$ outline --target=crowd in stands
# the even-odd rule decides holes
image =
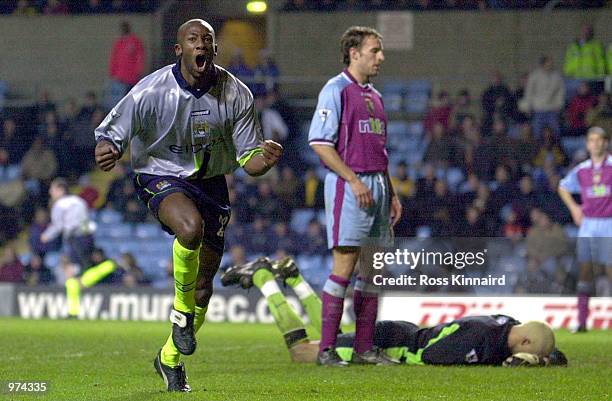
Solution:
[[[416,146],[403,153],[393,149],[394,138],[405,138],[406,132],[392,133],[389,129],[392,180],[405,211],[395,230],[398,237],[502,237],[519,248],[510,254],[525,256],[511,263],[516,275],[515,292],[572,292],[571,257],[576,231],[568,211],[557,194],[559,179],[572,167],[586,158],[583,135],[587,127],[596,124],[612,130],[612,100],[597,84],[581,81],[576,88],[567,88],[566,81],[555,69],[550,57],[543,56],[538,67],[512,88],[498,72],[480,96],[476,97],[466,88],[453,95],[442,89],[432,97],[426,110],[414,123],[418,128]],[[25,230],[28,234],[31,257],[25,263],[7,246],[0,260],[0,281],[14,281],[32,284],[61,283],[62,275],[54,266],[44,266],[45,254],[59,249],[59,243],[42,244],[38,238],[49,221],[47,189],[51,179],[64,175],[93,209],[120,214],[121,222],[131,224],[156,223],[137,197],[128,174],[129,162],[119,163],[112,173],[113,179],[100,188],[92,183],[95,172],[93,156],[94,138],[92,132],[107,112],[93,92],[87,93],[79,106],[71,99],[61,107],[44,91],[34,107],[21,113],[5,113],[0,141],[0,243],[6,243]],[[226,251],[223,266],[244,262],[257,255],[298,255],[305,260],[328,255],[323,213],[323,184],[325,169],[310,157],[303,131],[297,128],[299,119],[282,101],[275,80],[280,74],[270,54],[263,52],[261,65],[255,69],[263,79],[253,81],[257,109],[267,137],[280,141],[288,151],[279,166],[262,178],[252,178],[242,171],[227,177],[233,212],[226,234]],[[120,256],[122,269],[108,281],[129,286],[153,284],[160,286],[168,285],[167,276],[154,279],[147,276],[147,269],[138,263],[140,255],[125,253]],[[238,75],[253,72],[237,58],[230,67]],[[604,272],[600,272],[600,293],[609,294],[610,288]],[[306,124],[311,115],[300,117]]]
[[[287,0],[282,10],[289,11],[359,11],[382,10],[481,10],[490,9],[494,10],[517,9],[536,9],[545,7],[551,0]],[[602,7],[607,4],[606,0],[559,0],[555,6],[557,8],[589,8]]]
[[[138,0],[3,0],[0,4],[0,14],[10,14],[18,16],[55,15],[87,14],[108,13],[132,13],[151,12],[159,5],[160,1]]]

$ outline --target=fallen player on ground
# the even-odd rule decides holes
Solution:
[[[565,354],[555,348],[555,336],[549,326],[542,322],[534,321],[522,323],[506,315],[490,315],[465,317],[429,328],[421,328],[407,321],[380,321],[376,323],[374,342],[377,352],[383,352],[389,357],[401,363],[412,365],[464,365],[468,364],[518,366],[536,366],[567,365]],[[301,275],[297,266],[291,258],[285,258],[279,261],[271,261],[267,258],[260,258],[252,262],[228,268],[222,275],[221,280],[224,286],[237,284],[246,289],[256,286],[266,298],[270,310],[286,342],[292,361],[315,363],[318,351],[318,341],[310,340],[306,332],[305,324],[293,309],[278,286],[276,279],[280,279],[295,291],[314,329],[320,333],[321,327],[321,300]],[[353,351],[354,333],[343,333],[338,336],[337,352],[344,361],[351,362]]]

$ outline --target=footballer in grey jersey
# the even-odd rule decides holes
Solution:
[[[175,51],[177,64],[164,67],[142,79],[112,110],[96,130],[96,161],[102,170],[110,171],[129,145],[132,167],[134,172],[133,181],[138,195],[168,232],[176,236],[173,246],[173,261],[175,292],[173,308],[171,312],[172,332],[154,360],[154,367],[163,380],[168,391],[190,392],[180,354],[191,355],[197,350],[195,334],[202,326],[213,289],[212,282],[223,254],[224,232],[230,217],[230,206],[225,176],[240,166],[253,177],[264,174],[277,163],[284,149],[274,141],[264,141],[255,113],[252,94],[244,84],[213,62],[217,52],[214,29],[206,21],[195,19],[185,22],[178,30]]]

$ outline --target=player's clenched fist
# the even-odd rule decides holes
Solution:
[[[271,140],[265,140],[261,146],[263,156],[265,160],[266,166],[270,167],[274,166],[278,161],[282,155],[284,150],[281,145]]]
[[[95,158],[96,162],[100,168],[104,171],[109,171],[115,166],[116,162],[120,157],[120,153],[115,146],[111,143],[107,141],[101,141],[96,145],[95,152]]]

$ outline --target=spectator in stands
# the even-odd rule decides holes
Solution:
[[[457,209],[458,203],[456,197],[448,189],[448,184],[443,180],[437,180],[434,185],[434,197],[429,201],[429,205],[426,210],[431,211],[430,220],[427,225],[431,227],[432,231],[432,236],[437,237],[454,235],[458,228],[457,220],[459,219],[460,213]]]
[[[309,222],[307,230],[302,242],[300,244],[300,249],[302,254],[313,256],[314,255],[325,255],[327,251],[327,245],[326,236],[322,226],[315,218]]]
[[[558,223],[563,224],[571,223],[572,219],[569,210],[564,205],[562,200],[559,196],[557,191],[561,177],[557,172],[546,174],[547,181],[545,189],[539,193],[540,203],[544,212],[550,216],[552,220]]]
[[[48,90],[42,90],[39,95],[35,105],[35,112],[37,117],[36,120],[39,123],[43,123],[45,120],[46,113],[51,112],[49,111],[56,112],[57,108],[56,104],[52,101],[51,96]]]
[[[46,5],[43,10],[45,15],[69,15],[70,11],[67,5],[61,0],[48,0]]]
[[[575,136],[584,136],[588,127],[587,118],[588,113],[594,108],[597,103],[597,98],[590,93],[590,88],[588,82],[581,82],[579,87],[578,92],[570,102],[567,108],[567,119],[570,131]]]
[[[17,256],[15,249],[11,246],[6,246],[0,260],[0,282],[8,282],[19,283],[23,282],[24,269],[23,265]]]
[[[539,150],[532,163],[535,167],[543,168],[548,164],[549,164],[556,168],[564,165],[566,161],[566,157],[552,131],[548,126],[543,129],[543,142]]]
[[[270,182],[267,180],[260,180],[257,185],[257,193],[253,193],[248,199],[248,203],[256,216],[260,216],[268,220],[282,220],[288,217],[285,211],[281,210],[280,204],[273,191]]]
[[[146,222],[148,215],[148,209],[144,205],[144,204],[137,199],[133,197],[129,198],[125,206],[125,210],[123,210],[123,217],[126,222],[133,223],[137,223]]]
[[[435,122],[430,132],[430,141],[424,156],[424,161],[432,164],[438,167],[447,167],[451,159],[451,142],[442,123],[438,122]]]
[[[46,229],[50,223],[50,219],[48,209],[39,206],[35,211],[33,223],[30,226],[28,231],[29,243],[32,253],[38,255],[43,256],[50,251],[58,251],[61,246],[61,241],[59,237],[50,242],[44,243],[40,240],[40,236]]]
[[[597,105],[588,112],[586,117],[587,125],[590,126],[597,126],[602,128],[606,132],[612,132],[612,96],[609,94],[603,93],[599,95]],[[612,59],[610,61],[612,64]],[[612,75],[612,71],[610,74]]]
[[[271,53],[268,49],[262,49],[259,53],[259,61],[255,69],[254,75],[255,73],[256,88],[255,93],[267,93],[274,90],[277,85],[278,79],[280,75],[280,71]]]
[[[511,117],[514,122],[521,124],[530,121],[529,116],[519,109],[519,102],[524,98],[528,79],[530,75],[526,73],[520,75],[517,87],[512,93],[511,112]]]
[[[282,169],[280,179],[274,184],[274,193],[279,201],[281,208],[287,211],[293,210],[293,209],[298,207],[298,195],[302,184],[291,167],[286,166]]]
[[[31,286],[50,285],[55,283],[55,277],[52,271],[45,265],[41,256],[36,254],[33,254],[30,259],[29,263],[25,266],[24,271],[24,280],[26,285]]]
[[[254,72],[246,63],[244,59],[243,52],[241,49],[236,49],[233,54],[228,64],[227,69],[228,71],[239,79],[244,83],[251,89],[253,89],[254,81]]]
[[[111,52],[109,67],[110,83],[110,97],[107,106],[108,109],[112,108],[140,79],[143,75],[145,68],[145,51],[143,43],[139,37],[133,33],[129,22],[123,21],[120,25],[121,36],[114,43]]]
[[[514,143],[513,152],[517,165],[522,172],[526,172],[531,168],[531,164],[537,153],[537,148],[538,146],[532,135],[532,129],[530,124],[525,123],[520,126],[518,140]]]
[[[241,265],[247,263],[247,256],[245,248],[241,245],[233,245],[229,250],[230,259],[225,262],[225,264],[221,269],[224,270],[231,266]],[[168,270],[171,277],[172,277],[172,270]],[[172,282],[172,287],[174,284]]]
[[[503,216],[504,223],[501,230],[501,235],[506,238],[511,240],[514,242],[519,240],[523,238],[525,231],[524,227],[518,222],[518,215],[514,209],[510,208]]]
[[[582,25],[581,36],[569,45],[566,51],[565,56],[564,72],[565,76],[572,78],[585,79],[601,78],[606,72],[604,50],[602,43],[594,37],[594,31],[593,26],[589,24]]]
[[[400,198],[401,199],[405,199],[413,197],[415,194],[415,184],[413,180],[408,176],[408,169],[406,163],[402,161],[395,166],[395,173],[391,177],[392,184],[394,189]]]
[[[514,153],[514,142],[508,135],[506,122],[497,116],[494,120],[492,128],[492,137],[488,139],[489,140],[492,154],[491,155],[496,165],[503,164],[508,167],[512,176],[516,175],[518,168],[516,157]]]
[[[435,124],[438,123],[442,125],[445,130],[449,128],[450,117],[453,109],[448,92],[443,90],[439,92],[436,99],[432,99],[429,109],[426,114],[424,121],[424,128],[426,133],[431,133]]]
[[[529,265],[535,265],[542,269],[548,269],[548,274],[552,276],[560,258],[568,253],[570,249],[570,245],[566,235],[563,229],[558,223],[554,223],[547,214],[538,208],[533,208],[530,212],[532,226],[529,230],[526,238],[527,260]]]
[[[18,16],[34,16],[39,14],[39,10],[33,5],[32,5],[30,0],[18,0],[17,5],[13,12],[13,15]]]
[[[58,167],[58,162],[54,152],[50,148],[46,146],[44,137],[39,136],[35,138],[34,142],[23,158],[21,163],[22,169],[22,175],[25,180],[34,180],[47,186],[53,178],[57,175]]]
[[[290,229],[287,223],[283,221],[274,224],[273,231],[273,238],[276,242],[275,250],[280,250],[288,254],[292,254],[301,253],[302,249],[300,240],[299,242],[295,235]]]
[[[0,148],[3,148],[8,153],[8,164],[15,165],[19,163],[27,150],[27,138],[22,133],[18,132],[18,128],[15,120],[11,117],[4,119],[2,135],[0,138]]]
[[[559,114],[564,104],[565,98],[565,87],[561,74],[554,69],[552,58],[549,56],[542,56],[539,63],[539,67],[529,74],[524,97],[521,102],[521,111],[528,113],[532,113],[532,119],[533,133],[537,138],[541,138],[541,132],[546,125],[551,128],[556,137],[560,137]]]
[[[289,132],[287,125],[282,118],[279,112],[271,108],[268,102],[267,97],[263,96],[256,96],[254,102],[256,111],[260,122],[264,137],[264,139],[270,139],[284,145],[288,136]]]
[[[258,254],[267,255],[273,252],[272,245],[272,239],[270,238],[269,225],[269,221],[261,217],[256,215],[253,221],[247,229],[245,237],[249,239],[245,246],[247,247],[247,251],[251,254]]]
[[[132,288],[136,286],[150,285],[151,281],[144,272],[138,265],[136,260],[132,253],[127,252],[122,254],[118,261],[118,267],[121,268],[117,270],[118,274],[117,281],[127,287],[131,287]]]
[[[533,209],[542,206],[541,199],[539,191],[536,191],[532,177],[529,175],[524,175],[519,181],[519,190],[518,192],[512,201],[512,208],[516,211],[518,223],[524,228],[528,228],[533,220],[530,214]]]
[[[472,206],[468,206],[465,211],[465,219],[464,223],[460,225],[458,232],[458,236],[465,237],[471,237],[475,238],[487,236],[486,224],[481,211],[478,207]]]
[[[457,127],[461,125],[465,117],[469,117],[473,119],[480,117],[480,110],[478,106],[472,102],[472,98],[468,89],[461,89],[458,93],[452,112],[451,117],[451,121],[450,123],[451,127]]]
[[[489,203],[490,208],[498,212],[506,205],[511,204],[517,196],[517,192],[516,185],[511,176],[508,167],[504,165],[498,165],[495,170],[495,179],[491,186],[492,187],[492,191]]]
[[[498,70],[494,74],[494,78],[492,84],[484,91],[482,96],[483,122],[482,121],[483,128],[487,129],[492,125],[493,117],[496,113],[505,119],[509,119],[512,109],[512,94],[502,75]]]
[[[324,192],[323,183],[318,176],[316,170],[313,168],[311,168],[306,171],[304,178],[303,193],[301,197],[302,199],[302,204],[307,208],[315,208],[319,209],[324,207]]]

